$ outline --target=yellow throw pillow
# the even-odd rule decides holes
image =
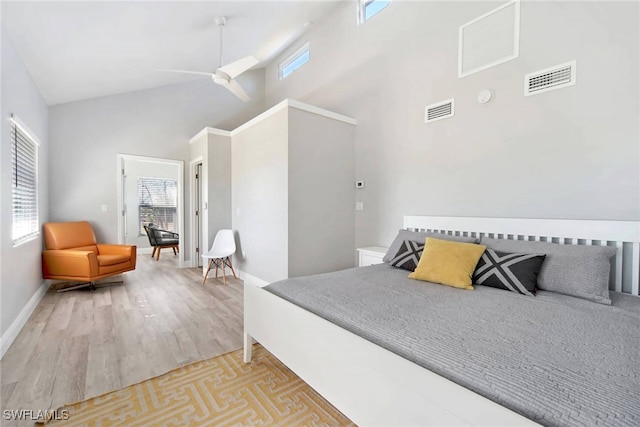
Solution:
[[[436,283],[463,289],[473,290],[471,278],[478,262],[487,247],[482,245],[443,240],[432,238],[426,238],[425,246],[421,257],[415,271],[408,276],[409,278]]]

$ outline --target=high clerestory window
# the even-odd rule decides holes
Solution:
[[[358,23],[361,24],[365,22],[369,19],[388,6],[391,0],[358,0]]]
[[[162,229],[174,232],[176,231],[177,209],[177,181],[170,179],[146,177],[138,178],[138,202],[139,224],[139,235],[145,235],[144,226],[146,225],[153,224]]]
[[[309,42],[307,42],[292,54],[279,64],[279,79],[281,80],[285,78],[298,69],[310,60]]]
[[[19,122],[13,116],[10,120],[10,135],[12,170],[11,180],[12,184],[12,241],[15,246],[32,239],[39,235],[40,230],[38,210],[38,152],[39,144]]]

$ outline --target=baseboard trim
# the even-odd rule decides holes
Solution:
[[[24,326],[35,309],[44,296],[50,285],[50,281],[46,279],[30,299],[20,312],[16,318],[5,332],[0,338],[0,359],[1,359],[17,337],[19,333]]]
[[[243,280],[246,283],[260,287],[264,287],[268,285],[270,283],[243,271],[239,270],[238,273],[239,278]]]

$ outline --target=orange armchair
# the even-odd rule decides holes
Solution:
[[[97,244],[93,230],[89,222],[45,223],[43,227],[45,246],[42,256],[42,270],[44,279],[64,280],[84,283],[76,286],[64,288],[59,291],[65,291],[85,287],[96,288],[95,281],[103,278],[133,270],[136,266],[136,246],[124,245]]]

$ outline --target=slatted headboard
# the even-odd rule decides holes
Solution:
[[[479,238],[483,236],[499,239],[541,241],[575,245],[604,245],[617,247],[617,254],[612,261],[610,289],[640,297],[640,221],[561,220],[549,219],[495,218],[413,216],[404,216],[404,229],[444,232],[451,235],[466,236]]]

